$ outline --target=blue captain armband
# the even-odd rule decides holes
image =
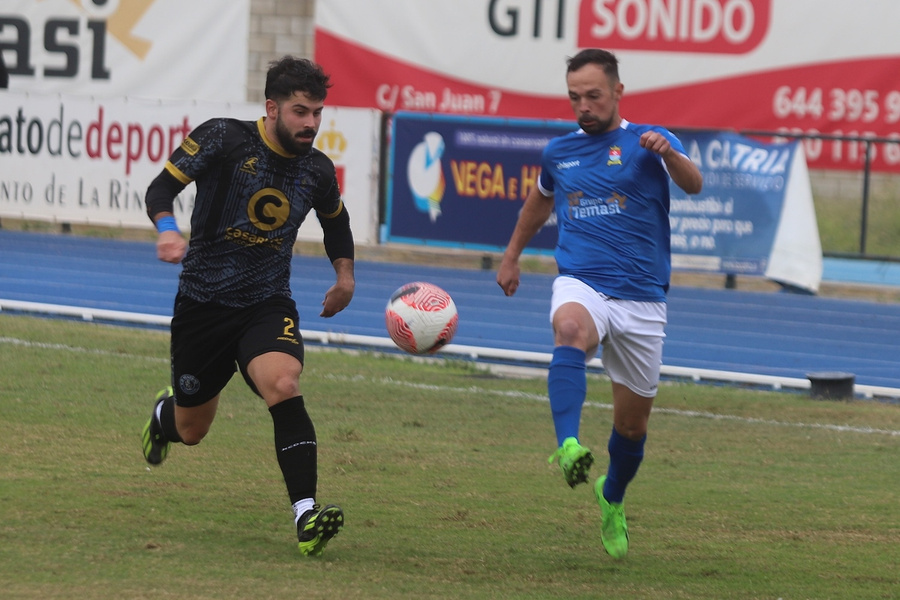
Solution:
[[[156,221],[156,226],[158,233],[169,231],[179,232],[175,218],[172,216],[164,216]]]

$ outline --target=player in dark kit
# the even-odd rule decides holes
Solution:
[[[324,232],[324,247],[336,273],[336,283],[325,292],[321,317],[331,317],[349,305],[355,289],[354,248],[348,213],[341,198],[332,161],[313,147],[330,81],[319,66],[307,60],[285,57],[269,66],[265,90],[265,116],[255,122],[221,118],[207,121],[191,132],[147,189],[146,208],[158,231],[157,252],[159,260],[183,264],[171,327],[171,385],[158,393],[152,415],[143,430],[143,452],[148,464],[158,465],[165,459],[171,442],[197,445],[208,432],[216,414],[221,392],[238,368],[249,387],[267,403],[273,422],[276,452],[293,510],[302,555],[321,555],[328,541],[343,527],[344,515],[338,505],[317,505],[317,436],[298,386],[305,356],[297,309],[290,290],[290,264],[297,231],[310,211],[314,209]],[[177,229],[173,213],[174,197],[194,180],[197,188],[189,245]]]

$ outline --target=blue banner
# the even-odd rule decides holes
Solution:
[[[765,275],[770,263],[777,230],[782,218],[790,171],[798,143],[768,144],[729,132],[698,132],[682,131],[677,133],[687,152],[700,169],[704,180],[702,192],[691,197],[670,182],[670,222],[672,234],[672,262],[674,268],[736,274]]]
[[[529,190],[538,182],[541,151],[549,140],[578,128],[572,122],[481,118],[401,112],[393,116],[387,194],[388,199],[383,241],[495,250],[505,248]],[[675,132],[705,178],[702,193],[690,196],[671,183],[672,268],[733,274],[766,275],[772,263],[772,254],[784,210],[790,172],[799,143],[767,144],[734,133],[714,131],[679,131]],[[529,243],[528,252],[551,253],[558,238],[553,217]]]
[[[392,121],[385,232],[385,241],[500,250],[507,244],[527,194],[537,182],[541,152],[548,140],[578,128],[575,123],[532,121],[509,119],[482,119],[415,113],[396,113]],[[528,249],[550,251],[555,247],[557,236],[555,223],[550,222],[533,239]]]

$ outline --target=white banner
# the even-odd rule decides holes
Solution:
[[[898,141],[876,146],[872,165],[878,170],[900,172],[900,41],[895,29],[900,21],[900,3],[895,0],[624,0],[394,0],[387,2],[331,0],[316,2],[316,58],[335,77],[334,102],[343,106],[366,106],[388,111],[412,111],[512,117],[573,119],[566,97],[565,60],[585,47],[601,47],[617,53],[625,92],[621,105],[622,115],[633,122],[661,124],[670,128],[700,128],[881,136]],[[862,143],[834,139],[808,141],[805,150],[810,166],[829,169],[860,169],[864,158]]]
[[[329,156],[335,164],[342,196],[349,212],[355,242],[362,245],[374,245],[378,243],[379,214],[378,207],[379,175],[381,148],[381,112],[373,109],[333,107],[326,105],[321,127],[314,145]],[[318,220],[311,215],[301,228],[299,238],[306,240],[322,240],[322,233]]]
[[[767,278],[813,292],[818,292],[823,272],[823,256],[807,164],[803,151],[803,146],[799,145],[798,156],[792,161],[785,192],[785,200],[771,252],[771,260],[765,274]]]
[[[119,96],[241,102],[246,100],[246,82],[250,0],[210,0],[186,2],[182,0],[4,0],[0,6],[0,51],[10,75],[9,89],[17,91],[73,94],[112,97]]]
[[[264,114],[262,104],[135,100],[122,98],[97,99],[78,96],[33,95],[10,92],[0,94],[0,216],[58,222],[148,228],[152,226],[145,212],[144,197],[148,184],[159,174],[170,154],[193,128],[209,118],[222,116],[254,121]],[[326,108],[316,145],[334,160],[357,242],[365,244],[377,242],[377,175],[380,133],[380,113],[370,109]],[[179,227],[187,232],[196,188],[192,183],[177,199],[175,210]],[[321,240],[321,229],[313,216],[302,226],[299,239]]]

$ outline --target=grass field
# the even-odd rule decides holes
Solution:
[[[298,556],[289,507],[272,448],[272,425],[265,408],[237,377],[226,391],[214,429],[199,447],[174,446],[165,465],[150,470],[141,457],[139,432],[148,415],[153,393],[167,381],[168,335],[161,332],[0,314],[0,598],[378,599],[382,598],[527,599],[900,599],[900,406],[893,403],[815,401],[804,395],[674,383],[663,385],[651,423],[646,459],[626,498],[632,549],[625,561],[613,561],[600,549],[598,512],[588,485],[569,490],[556,467],[546,464],[554,443],[544,380],[501,378],[458,360],[424,364],[405,359],[310,348],[302,384],[320,442],[320,501],[341,503],[348,523],[320,560]],[[599,456],[594,477],[603,470],[610,417],[608,383],[591,379],[581,438]]]

